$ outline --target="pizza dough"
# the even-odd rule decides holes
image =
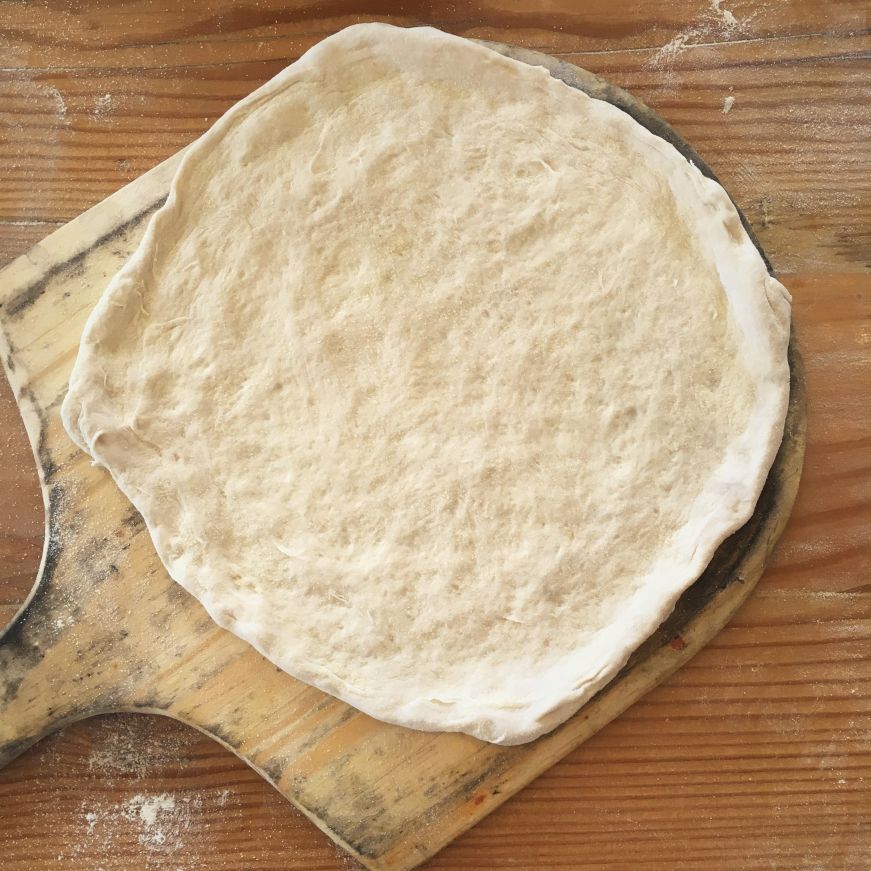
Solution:
[[[705,567],[718,544],[750,516],[781,438],[788,396],[789,295],[764,266],[723,189],[624,113],[561,83],[545,72],[439,31],[366,24],[331,36],[228,112],[190,149],[139,248],[110,284],[87,323],[62,412],[70,436],[108,471],[145,518],[158,553],[171,576],[199,599],[218,623],[248,641],[281,668],[381,719],[421,729],[459,730],[499,744],[529,741],[561,723],[613,676]]]

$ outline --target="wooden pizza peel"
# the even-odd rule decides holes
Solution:
[[[67,437],[58,415],[84,322],[111,277],[135,248],[149,219],[164,200],[181,152],[58,230],[0,272],[0,353],[34,449],[46,507],[46,542],[36,585],[19,614],[0,638],[0,766],[48,733],[83,717],[119,710],[159,713],[194,725],[246,761],[337,843],[373,871],[406,871],[418,865],[622,712],[691,657],[721,629],[753,589],[788,518],[797,491],[805,444],[804,381],[794,335],[790,343],[791,397],[783,442],[751,520],[720,547],[705,573],[681,598],[674,612],[615,679],[566,723],[533,743],[513,748],[496,747],[464,735],[420,732],[381,723],[281,672],[244,642],[214,624],[197,601],[166,575],[141,518],[103,470],[94,467]],[[617,105],[713,177],[703,161],[652,111],[625,92],[579,68],[535,52],[487,42],[500,53],[546,68],[569,85]]]

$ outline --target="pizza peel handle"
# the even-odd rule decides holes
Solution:
[[[129,680],[135,673],[143,674],[141,658],[128,643],[132,629],[128,611],[136,602],[129,572],[138,570],[136,542],[137,533],[144,528],[138,514],[110,489],[111,481],[97,486],[100,474],[67,438],[59,419],[58,404],[46,408],[36,385],[22,387],[13,380],[24,368],[18,364],[12,374],[13,385],[35,452],[46,508],[46,538],[37,580],[24,606],[0,636],[0,765],[5,764],[46,734],[68,723],[96,713],[121,709],[129,696]]]
[[[183,155],[183,150],[70,222],[0,270],[0,363],[14,392],[34,454],[46,509],[46,541],[37,580],[26,604],[0,635],[0,766],[45,734],[68,722],[125,705],[130,694],[120,690],[134,675],[143,676],[143,656],[127,643],[132,630],[128,618],[137,597],[158,567],[140,517],[112,484],[69,439],[60,421],[60,409],[84,324],[111,277],[133,250],[151,215],[164,201],[170,180]]]
[[[15,396],[33,449],[45,506],[46,536],[37,580],[25,604],[0,637],[0,765],[8,762],[45,734],[67,723],[97,712],[117,709],[125,701],[117,689],[142,664],[123,649],[130,633],[128,614],[134,600],[131,573],[145,568],[133,543],[144,524],[105,475],[70,440],[61,423],[60,408],[85,318],[111,273],[104,260],[88,267],[83,257],[66,260],[88,226],[87,213],[0,271],[0,359]],[[84,300],[76,301],[68,290],[75,274],[81,283],[92,272],[105,277]],[[120,583],[126,566],[128,590]]]

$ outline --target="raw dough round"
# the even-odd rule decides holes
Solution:
[[[424,729],[460,730],[500,744],[528,741],[558,725],[610,679],[704,569],[717,545],[749,518],[780,441],[788,397],[789,295],[768,273],[724,190],[616,107],[572,89],[539,69],[433,29],[354,25],[328,39],[229,111],[190,149],[139,248],[110,284],[87,324],[62,412],[72,438],[109,471],[143,516],[170,575],[202,601],[212,617],[290,673],[384,720]]]

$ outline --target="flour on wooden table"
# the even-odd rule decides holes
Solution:
[[[140,724],[134,717],[108,717],[97,721],[94,730],[94,744],[87,758],[88,769],[98,773],[114,785],[120,783],[119,775],[132,776],[134,780],[140,780],[153,773],[155,767],[174,763],[183,760],[198,738],[194,731],[177,731],[169,735],[163,733],[155,734],[153,730]]]
[[[106,93],[95,98],[93,109],[88,113],[91,117],[97,120],[103,120],[117,107],[117,99],[110,93]]]
[[[119,844],[133,834],[143,849],[143,854],[149,866],[154,859],[161,860],[158,867],[165,867],[163,860],[184,847],[187,832],[190,828],[193,814],[203,807],[202,795],[178,796],[168,792],[139,793],[121,802],[108,802],[91,799],[83,801],[79,807],[83,824],[83,837],[71,844],[69,849],[72,856],[93,851],[93,840],[98,839],[103,850]]]
[[[708,6],[686,27],[657,51],[648,66],[656,68],[666,66],[688,47],[706,37],[721,41],[741,32],[749,22],[749,18],[737,19],[733,13],[722,6],[722,0],[710,0]]]
[[[81,759],[90,782],[72,816],[74,825],[57,860],[76,862],[95,855],[105,856],[103,864],[88,871],[120,871],[128,867],[123,851],[136,844],[138,867],[171,871],[199,871],[209,866],[196,849],[203,841],[203,828],[208,826],[210,815],[218,811],[226,817],[241,814],[239,799],[230,788],[173,788],[173,782],[185,760],[189,760],[199,739],[194,730],[159,728],[162,724],[152,718],[106,716],[94,720],[88,734],[93,744]],[[51,739],[45,758],[46,770],[54,770],[61,760],[54,746],[56,739]],[[60,800],[64,791],[59,784],[57,794]]]
[[[645,65],[646,69],[653,69],[662,72],[662,83],[657,93],[660,96],[677,91],[677,75],[674,69],[675,63],[685,50],[703,42],[722,42],[739,35],[744,32],[757,13],[738,19],[733,12],[723,6],[724,0],[710,0],[692,21],[668,42],[659,48]]]
[[[173,858],[184,850],[184,871],[195,871],[202,866],[195,856],[192,861],[189,852],[189,838],[192,829],[207,824],[201,817],[205,801],[223,808],[232,800],[230,790],[223,790],[215,800],[203,793],[184,794],[180,791],[171,792],[143,791],[121,801],[83,800],[79,808],[81,824],[78,835],[57,859],[65,859],[94,854],[96,840],[100,851],[109,851],[135,839],[141,847],[141,856],[147,868],[177,868]],[[106,869],[118,867],[114,862],[107,865]]]
[[[44,86],[45,90],[54,102],[55,110],[57,118],[65,121],[67,115],[68,109],[67,105],[61,93],[56,87],[50,86]]]

